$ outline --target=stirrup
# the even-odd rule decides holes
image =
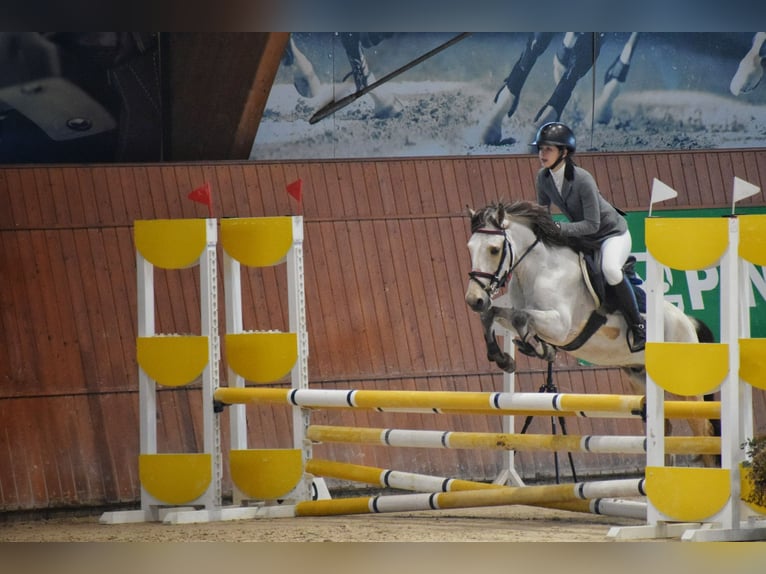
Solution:
[[[629,327],[626,333],[626,341],[631,352],[632,353],[636,353],[645,349],[646,335],[645,326],[642,324],[638,324]]]

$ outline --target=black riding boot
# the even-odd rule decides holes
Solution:
[[[623,278],[622,282],[613,286],[618,299],[620,309],[625,317],[628,324],[627,341],[630,350],[634,353],[643,350],[645,346],[646,338],[645,322],[639,311],[635,294],[631,285],[627,278]]]

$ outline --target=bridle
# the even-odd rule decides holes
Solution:
[[[494,298],[499,290],[503,288],[511,277],[513,272],[520,263],[539,242],[541,238],[537,237],[535,240],[516,261],[514,261],[513,250],[507,235],[506,230],[501,229],[481,228],[473,232],[482,234],[503,236],[503,244],[501,257],[497,267],[494,273],[490,273],[477,270],[473,270],[468,273],[470,279],[476,282],[487,294],[490,298]],[[506,271],[503,271],[507,258],[510,262]],[[489,280],[485,283],[482,282],[481,279]]]

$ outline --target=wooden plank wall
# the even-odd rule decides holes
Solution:
[[[297,211],[284,186],[300,177],[304,182],[306,300],[309,329],[311,385],[317,388],[502,390],[502,376],[485,361],[477,318],[466,309],[463,298],[468,267],[466,205],[479,207],[494,199],[532,199],[536,158],[529,156],[358,161],[80,166],[0,167],[0,380],[0,510],[17,510],[135,504],[140,496],[137,475],[138,429],[135,257],[131,226],[136,219],[205,217],[207,208],[186,199],[187,192],[209,180],[218,217],[291,215]],[[652,178],[658,177],[681,193],[662,207],[727,207],[734,175],[763,187],[766,183],[766,150],[736,150],[653,154],[580,155],[580,164],[592,171],[607,196],[626,209],[646,209]],[[494,478],[501,464],[500,452],[410,449],[317,445],[315,455],[409,471],[484,480]],[[158,430],[160,452],[199,452],[202,446],[199,385],[159,392]],[[199,283],[196,269],[156,273],[157,331],[169,333],[199,333]],[[245,329],[287,329],[286,272],[278,268],[244,272]],[[468,431],[501,431],[499,418],[326,411],[315,413],[316,423]],[[581,367],[562,355],[557,361],[556,385],[566,392],[631,392],[617,370]],[[291,446],[288,409],[248,407],[250,443],[253,447]],[[637,471],[642,465],[642,456],[578,455],[574,457],[579,476]],[[639,421],[568,419],[571,434],[642,434]],[[518,454],[517,469],[529,481],[553,476],[553,454]],[[523,391],[536,391],[544,381],[543,362],[521,357],[517,385]],[[551,433],[551,419],[537,418],[528,432]],[[763,196],[744,201],[743,205],[763,205]],[[756,393],[756,406],[763,412],[763,397]],[[561,472],[569,476],[564,457]]]

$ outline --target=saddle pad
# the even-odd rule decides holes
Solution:
[[[596,308],[598,309],[601,305],[601,300],[592,284],[588,265],[586,258],[583,252],[579,252],[578,255],[580,267],[583,279],[587,289],[593,299]]]

